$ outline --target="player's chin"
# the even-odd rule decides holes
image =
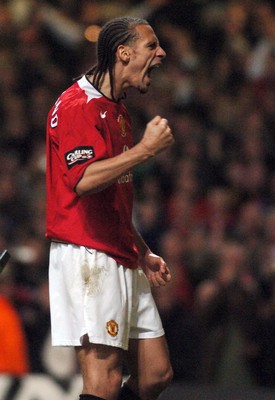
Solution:
[[[147,83],[142,82],[142,83],[138,85],[138,89],[141,94],[146,94],[148,92],[150,84],[150,81],[145,82]]]
[[[145,94],[148,92],[149,88],[149,85],[148,87],[146,86],[141,86],[143,87],[139,87],[138,89],[141,94]]]

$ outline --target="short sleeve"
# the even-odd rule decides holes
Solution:
[[[91,108],[87,114],[81,107],[77,110],[75,110],[65,117],[65,113],[63,113],[62,129],[58,131],[59,152],[59,156],[64,179],[73,190],[81,178],[88,165],[100,159],[106,158],[106,145],[100,130],[100,121],[97,120],[95,112]]]

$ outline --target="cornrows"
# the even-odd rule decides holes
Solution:
[[[97,63],[86,73],[89,75],[93,75],[93,83],[96,88],[100,89],[105,73],[109,72],[110,77],[111,95],[114,101],[114,86],[113,69],[115,62],[116,51],[118,46],[134,43],[137,38],[137,34],[135,28],[138,25],[148,25],[148,22],[144,19],[132,17],[119,17],[107,22],[102,28],[99,35],[97,45]]]

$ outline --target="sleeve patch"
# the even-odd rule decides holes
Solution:
[[[79,146],[65,153],[65,159],[68,169],[70,169],[75,165],[84,163],[91,159],[95,157],[94,148],[91,146]]]

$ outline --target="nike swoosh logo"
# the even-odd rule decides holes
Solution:
[[[107,111],[104,112],[100,111],[100,116],[102,119],[106,118],[106,115]]]

